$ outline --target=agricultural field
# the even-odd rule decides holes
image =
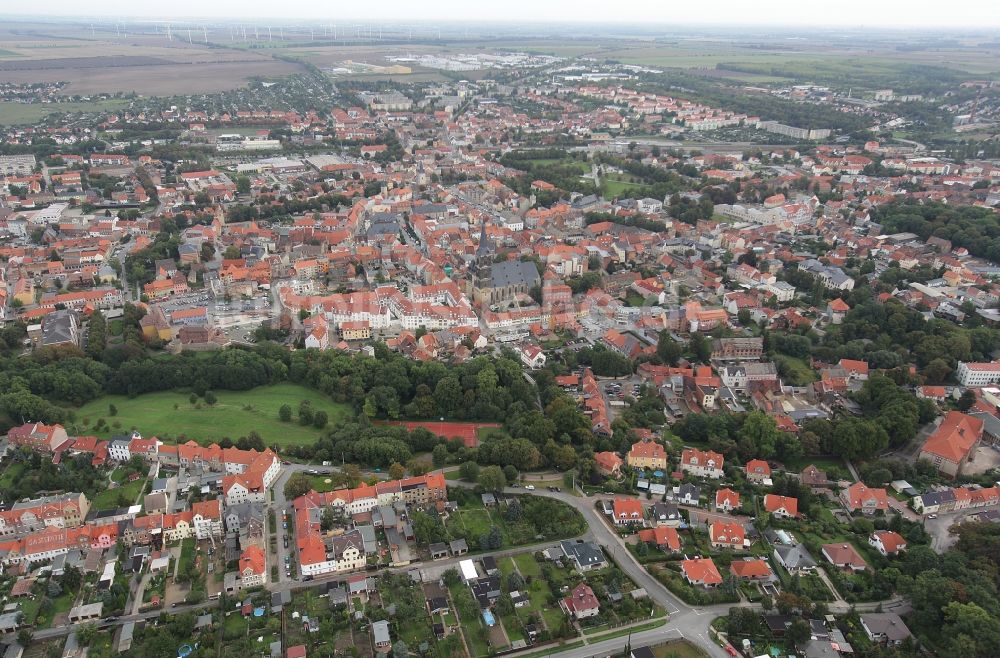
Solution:
[[[79,112],[96,113],[121,109],[127,105],[127,101],[117,100],[106,100],[90,102],[32,103],[0,102],[0,125],[23,125],[32,124],[51,114],[58,113],[75,113]]]
[[[160,95],[219,92],[236,88],[255,78],[285,76],[301,70],[295,64],[274,59],[269,55],[251,51],[214,48],[191,35],[191,43],[186,32],[168,40],[165,35],[134,35],[127,38],[98,30],[91,34],[85,29],[49,26],[46,30],[33,33],[0,30],[0,82],[69,82],[62,92],[69,95],[114,92]]]
[[[72,81],[64,90],[70,94],[113,93],[118,92],[154,96],[166,96],[178,94],[199,94],[220,92],[242,87],[255,78],[273,78],[292,74],[300,70],[294,64],[273,60],[254,59],[244,62],[126,66],[110,68],[75,68],[71,66],[41,70],[0,71],[0,81],[14,83]]]
[[[281,405],[288,404],[295,411],[302,400],[311,400],[313,410],[327,412],[330,425],[352,413],[348,406],[334,403],[318,392],[301,386],[286,383],[244,391],[218,391],[215,405],[208,405],[202,399],[192,405],[188,393],[170,391],[148,394],[133,398],[122,396],[104,396],[85,405],[76,411],[78,430],[107,438],[134,428],[145,435],[197,441],[206,444],[228,437],[235,440],[254,431],[260,434],[266,444],[282,447],[313,443],[325,431],[311,425],[302,426],[294,419],[290,422],[282,422],[278,415]],[[116,407],[118,415],[110,416],[110,404]],[[100,428],[94,427],[102,417],[106,421]]]

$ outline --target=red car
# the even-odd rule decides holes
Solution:
[[[737,652],[735,648],[731,645],[727,645],[725,648],[726,652],[731,656],[737,656]]]

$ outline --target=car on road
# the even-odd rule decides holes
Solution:
[[[535,486],[530,484],[525,486],[525,489],[531,491],[535,490]]]
[[[737,656],[737,650],[731,645],[727,645],[725,649],[727,653],[731,656]]]

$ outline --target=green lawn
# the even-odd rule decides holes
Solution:
[[[521,575],[526,578],[531,577],[539,577],[542,570],[531,553],[522,553],[512,557],[516,564]]]
[[[655,658],[708,658],[708,654],[697,646],[685,640],[681,640],[657,646],[652,649]]]
[[[178,568],[178,573],[184,573],[195,560],[195,555],[196,539],[192,537],[191,538],[183,539],[181,543],[181,553]]]
[[[602,179],[602,189],[605,197],[617,197],[637,193],[641,193],[647,187],[642,184],[623,181],[619,180],[614,180],[606,177]]]
[[[773,360],[780,373],[784,377],[788,378],[794,386],[805,386],[818,379],[818,375],[809,365],[805,360],[788,356],[783,354],[774,354]]]
[[[53,599],[51,607],[47,612],[38,614],[34,623],[35,627],[44,628],[49,627],[57,615],[64,613],[68,613],[72,608],[76,597],[77,592],[66,592]]]
[[[135,481],[113,489],[105,489],[99,492],[91,501],[93,510],[100,510],[113,509],[119,507],[120,495],[123,501],[127,501],[124,506],[133,505],[146,483],[146,479],[140,479]]]
[[[347,405],[334,403],[318,392],[293,384],[279,384],[274,386],[260,387],[247,391],[216,391],[217,401],[212,407],[199,400],[201,409],[189,402],[189,393],[171,391],[147,394],[134,398],[123,396],[104,396],[81,407],[76,413],[80,423],[86,419],[90,425],[80,427],[81,431],[107,437],[134,427],[146,436],[193,439],[206,444],[227,437],[235,440],[254,431],[260,434],[267,445],[287,446],[313,443],[324,430],[298,424],[296,418],[298,405],[303,400],[310,400],[314,411],[326,411],[330,425],[352,413]],[[278,418],[279,409],[285,403],[293,408],[292,422],[283,422]],[[92,429],[98,418],[104,418],[107,424],[120,423],[118,428],[104,428],[97,433]],[[114,404],[119,412],[113,417],[109,415],[109,404]]]
[[[0,490],[6,490],[16,481],[20,478],[26,467],[25,463],[12,463],[3,473],[0,477]]]

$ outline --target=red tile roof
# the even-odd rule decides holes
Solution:
[[[955,411],[950,411],[940,425],[928,438],[921,451],[939,456],[952,462],[958,463],[967,457],[969,453],[980,439],[983,431],[983,420]]]

